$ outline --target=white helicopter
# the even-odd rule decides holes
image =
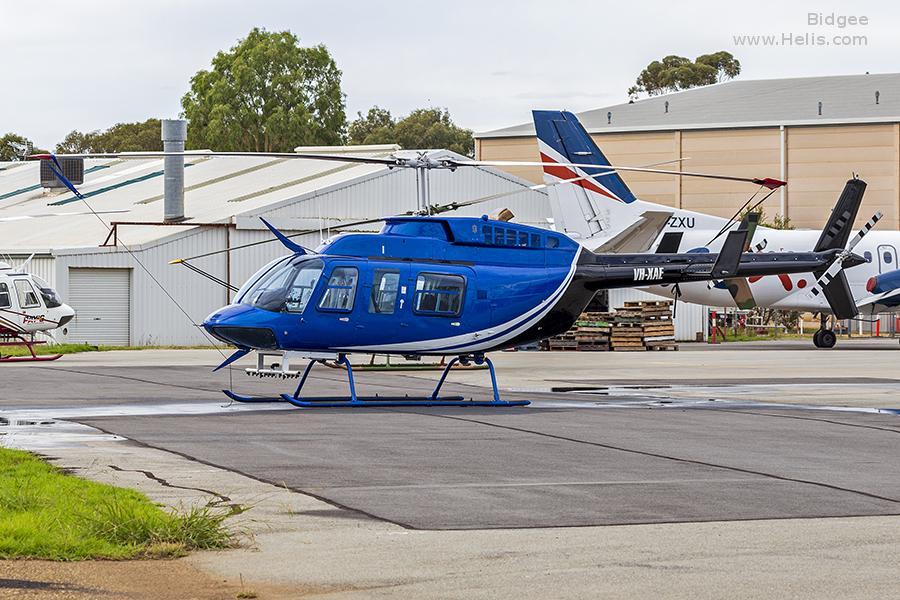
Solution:
[[[47,333],[64,326],[75,316],[75,311],[61,300],[58,294],[43,279],[25,271],[31,257],[22,264],[14,268],[5,262],[0,262],[0,363],[13,362],[48,361],[60,358],[62,354],[44,355],[36,355],[34,347],[45,342],[35,339],[35,333]],[[2,347],[25,345],[31,356],[3,356]]]

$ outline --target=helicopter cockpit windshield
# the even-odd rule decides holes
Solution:
[[[46,307],[49,309],[56,308],[62,306],[62,300],[56,291],[45,281],[38,276],[32,275],[32,279],[38,289]]]
[[[273,269],[254,284],[241,298],[240,303],[275,312],[302,313],[309,301],[324,267],[323,261],[317,258],[302,256],[293,259]]]

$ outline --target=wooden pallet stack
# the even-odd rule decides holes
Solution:
[[[672,320],[671,301],[631,301],[626,303],[623,307],[617,308],[613,322],[610,340],[612,351],[679,350],[674,338],[674,326]]]
[[[553,351],[608,351],[610,347],[610,324],[612,317],[612,313],[596,312],[584,312],[568,331],[564,333],[545,340],[545,349]]]

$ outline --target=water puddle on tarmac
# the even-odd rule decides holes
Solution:
[[[10,410],[0,410],[0,446],[35,451],[90,445],[97,442],[124,441],[124,437],[106,433],[92,427],[75,422],[75,420],[97,417],[126,416],[201,415],[253,410],[286,410],[282,405],[245,405],[216,402],[195,402],[191,403],[115,405],[100,406],[27,408]]]
[[[900,415],[900,408],[832,405],[825,402],[813,404],[806,402],[778,402],[747,399],[747,395],[768,398],[782,398],[788,388],[796,397],[810,396],[819,393],[837,395],[838,386],[815,384],[765,385],[742,386],[738,385],[712,386],[675,386],[660,384],[661,385],[560,386],[552,388],[552,392],[564,392],[586,397],[598,397],[610,399],[597,402],[571,401],[542,401],[535,407],[560,408],[613,408],[740,409],[782,409]],[[893,401],[894,391],[884,394],[881,385],[873,385],[869,391],[873,399],[884,396],[888,402]],[[867,386],[855,386],[856,391]],[[839,392],[846,393],[846,387]]]

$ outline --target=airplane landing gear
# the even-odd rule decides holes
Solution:
[[[820,328],[814,335],[813,339],[814,345],[818,348],[833,348],[835,345],[837,340],[836,335],[833,330],[827,328],[827,317],[823,313],[820,317]]]

